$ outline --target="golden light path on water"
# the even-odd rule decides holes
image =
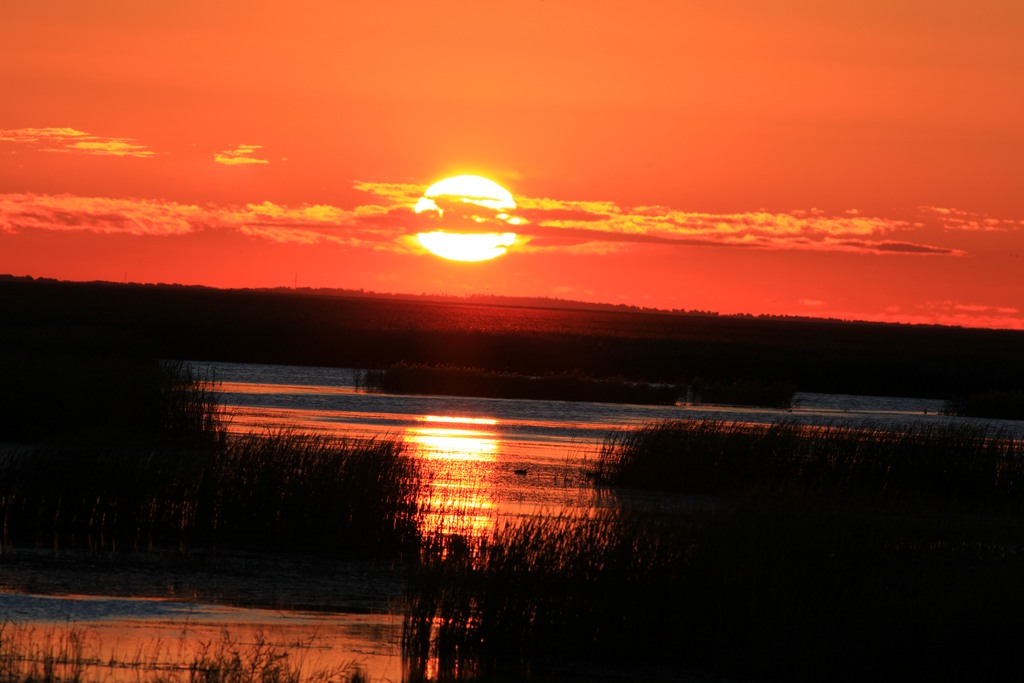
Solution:
[[[301,432],[346,438],[399,438],[418,463],[423,487],[419,502],[421,530],[425,533],[479,537],[494,529],[500,518],[536,514],[542,510],[559,515],[574,509],[589,509],[595,489],[582,475],[579,463],[569,463],[568,451],[576,446],[561,444],[525,444],[503,436],[508,429],[554,424],[549,421],[518,420],[512,421],[475,415],[453,414],[404,415],[397,419],[393,412],[355,411],[341,415],[331,410],[257,406],[234,406],[228,426],[232,433],[240,434],[285,428]],[[274,387],[256,387],[249,395],[274,395]],[[350,389],[332,388],[331,394],[352,394],[354,398],[368,398]],[[282,388],[292,393],[293,387]]]
[[[495,523],[495,506],[489,472],[479,467],[479,463],[495,463],[501,443],[494,432],[480,430],[479,426],[498,425],[497,419],[427,415],[415,419],[428,425],[439,424],[472,427],[468,428],[427,426],[407,428],[404,438],[405,442],[411,445],[429,473],[426,479],[427,494],[420,500],[424,510],[421,526],[424,532],[479,537],[492,529]]]

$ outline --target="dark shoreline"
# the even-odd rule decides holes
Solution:
[[[577,372],[589,377],[666,384],[756,382],[766,385],[788,383],[797,391],[951,399],[974,393],[1017,390],[1024,385],[1024,332],[950,327],[621,311],[584,311],[351,297],[173,286],[0,280],[0,364],[33,353],[131,353],[149,357],[379,369],[400,363],[479,368],[483,371],[537,375]]]

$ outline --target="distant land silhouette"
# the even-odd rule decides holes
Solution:
[[[478,294],[467,295],[396,293],[380,292],[365,289],[296,287],[281,287],[267,288],[235,288],[229,291],[260,292],[335,297],[350,297],[375,299],[454,303],[576,310],[644,312],[719,316],[718,312],[693,309],[662,309],[623,304],[596,303],[550,297],[521,297],[500,295]],[[168,287],[225,291],[218,288],[201,285],[168,284],[164,283],[146,284],[97,280],[80,284],[120,284],[151,287]],[[70,282],[51,278],[0,274],[0,281],[51,282]],[[750,314],[737,314],[743,317],[751,317]]]
[[[160,358],[374,368],[402,363],[477,368],[491,371],[531,374],[578,373],[582,376],[668,383],[731,382],[788,383],[798,391],[928,397],[950,399],[976,392],[1017,391],[1024,383],[1024,331],[812,319],[723,315],[700,311],[662,311],[543,298],[414,296],[317,289],[223,290],[196,286],[66,282],[39,278],[0,276],[0,361],[13,362],[28,353],[139,353]]]

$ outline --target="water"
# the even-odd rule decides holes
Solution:
[[[413,434],[432,416],[449,419],[451,425],[486,427],[488,435],[501,441],[502,450],[512,458],[530,459],[531,449],[544,452],[547,459],[553,449],[577,446],[588,448],[600,442],[610,431],[664,419],[704,419],[766,423],[789,418],[809,424],[822,424],[840,419],[891,422],[914,420],[946,421],[958,419],[939,414],[943,404],[941,400],[804,393],[798,393],[791,410],[700,405],[648,406],[581,402],[404,395],[365,393],[357,389],[354,370],[348,369],[225,363],[192,363],[193,368],[200,377],[213,377],[220,385],[222,401],[233,409],[231,428],[236,431],[279,426],[358,436],[379,435],[405,436]]]
[[[230,409],[230,428],[234,433],[283,428],[354,437],[395,437],[403,440],[433,480],[435,503],[457,513],[434,521],[442,530],[483,533],[511,515],[565,513],[615,503],[587,479],[587,471],[603,440],[614,431],[666,419],[701,419],[763,423],[791,420],[814,426],[839,422],[881,424],[955,422],[965,419],[941,415],[943,401],[926,399],[797,393],[792,410],[702,405],[651,406],[601,403],[367,393],[358,389],[356,371],[348,369],[225,363],[192,363],[197,375],[218,381],[222,400]],[[997,425],[1024,436],[1024,422],[1002,422]]]
[[[626,493],[601,490],[587,478],[588,469],[603,439],[611,432],[665,419],[703,419],[764,423],[787,419],[807,424],[854,423],[960,422],[965,420],[939,414],[943,402],[934,400],[800,393],[791,410],[712,406],[654,406],[365,393],[357,389],[354,371],[347,369],[224,363],[191,363],[196,375],[215,379],[230,417],[228,427],[233,433],[287,429],[357,438],[400,437],[421,464],[428,481],[425,503],[430,510],[424,521],[428,531],[480,535],[517,516],[554,513],[569,514],[619,504]],[[210,642],[225,626],[248,641],[264,638],[284,646],[317,642],[308,650],[333,667],[357,660],[374,679],[400,677],[399,616],[388,600],[361,602],[359,610],[345,603],[367,580],[354,579],[346,590],[343,577],[332,577],[330,589],[346,594],[333,609],[314,613],[300,609],[263,610],[208,603],[164,594],[152,586],[138,593],[159,598],[67,595],[33,577],[36,592],[6,586],[0,571],[0,620],[36,625],[78,624],[105,642],[95,647],[130,654],[150,643],[177,643],[178,655],[160,655],[180,662],[195,642]],[[1024,421],[994,423],[1024,438]],[[294,582],[303,583],[305,572],[295,570]]]
[[[372,680],[400,680],[402,670],[400,645],[401,618],[390,614],[322,613],[244,608],[160,599],[98,597],[83,595],[37,595],[0,592],[0,617],[6,650],[30,655],[33,647],[52,654],[70,650],[83,666],[83,680],[190,680],[188,664],[221,648],[228,652],[239,652],[246,662],[258,648],[289,654],[288,665],[301,671],[308,680],[320,672],[344,672],[357,666],[372,675]],[[14,668],[20,663],[12,660],[6,664]]]

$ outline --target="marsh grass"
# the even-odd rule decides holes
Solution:
[[[215,377],[198,378],[189,364],[180,361],[161,361],[156,381],[150,391],[154,396],[150,414],[155,416],[156,424],[151,428],[153,434],[164,442],[206,445],[221,441],[226,437],[225,423],[226,414],[217,397],[217,382]]]
[[[643,632],[655,637],[658,627],[645,617],[649,605],[637,601],[640,593],[665,587],[650,581],[654,576],[673,572],[672,563],[679,558],[674,551],[654,554],[653,549],[667,540],[654,529],[636,527],[636,537],[622,532],[628,523],[614,515],[605,515],[586,521],[563,518],[534,518],[502,528],[476,546],[431,548],[411,586],[403,630],[403,646],[411,680],[417,680],[432,668],[440,680],[530,677],[537,667],[566,655],[579,661],[608,659],[609,646],[620,653],[644,641]],[[606,638],[597,636],[612,624],[622,624]],[[621,639],[637,626],[636,639]]]
[[[416,465],[399,441],[386,439],[350,440],[284,433],[232,438],[199,448],[85,444],[56,444],[10,451],[0,455],[0,510],[4,546],[73,547],[102,551],[233,547],[272,551],[289,550],[348,556],[397,556],[415,547],[418,482]]]
[[[399,440],[388,439],[352,440],[283,432],[228,438],[212,379],[197,379],[187,364],[140,359],[50,355],[12,371],[22,379],[19,409],[33,416],[24,426],[3,422],[8,436],[34,437],[32,441],[0,450],[0,548],[19,546],[86,549],[96,551],[213,548],[223,547],[278,551],[297,551],[346,556],[398,556],[415,547],[419,471]]]
[[[160,641],[142,645],[129,657],[115,655],[103,656],[103,644],[95,634],[82,627],[72,625],[43,627],[3,621],[0,625],[0,683],[86,683],[127,680],[146,683],[366,683],[369,679],[357,663],[351,662],[331,668],[312,668],[305,660],[303,646],[283,647],[274,645],[260,632],[244,642],[226,629],[217,640],[189,643],[183,637],[175,649]]]
[[[70,628],[64,629],[27,627],[4,621],[0,625],[0,683],[60,682],[65,683],[78,683],[84,680],[83,675],[88,664],[83,649],[84,632],[80,629]]]
[[[1019,673],[1024,662],[1015,643],[1018,616],[1024,605],[1024,589],[1017,578],[1024,569],[1017,523],[959,517],[923,520],[915,514],[879,515],[856,508],[795,505],[760,498],[682,514],[609,514],[590,519],[535,519],[502,529],[481,546],[425,563],[412,585],[402,635],[409,680],[574,680],[564,673],[592,668],[643,673],[643,680],[679,680],[680,676],[816,680],[968,680]]]
[[[1024,658],[1015,644],[1018,616],[1024,608],[1024,539],[1021,535],[1021,444],[1000,432],[976,427],[803,427],[795,424],[751,425],[712,422],[665,422],[609,437],[597,473],[602,482],[706,495],[682,509],[625,508],[581,518],[534,518],[501,528],[474,545],[459,548],[426,546],[419,573],[411,583],[402,641],[411,680],[566,680],[565,672],[595,667],[642,674],[644,680],[678,680],[680,676],[815,680],[973,680],[1014,677],[1024,670]]]
[[[787,421],[764,425],[708,421],[665,421],[611,434],[603,444],[596,462],[597,480],[609,484],[698,494],[733,495],[753,492],[809,495],[866,500],[927,501],[944,505],[961,505],[976,509],[1020,511],[1024,496],[1024,444],[1002,431],[979,425],[909,424],[896,427],[828,425],[814,428]]]
[[[365,371],[360,379],[360,384],[370,390],[396,393],[433,394],[498,398],[577,401],[672,405],[678,400],[680,392],[678,385],[628,381],[622,378],[607,378],[587,376],[579,372],[567,372],[537,375],[492,371],[469,367],[439,366],[400,363],[381,370]]]
[[[166,443],[203,443],[220,438],[222,412],[215,399],[213,378],[198,378],[186,363],[162,361],[138,356],[50,350],[0,354],[0,417],[0,440],[16,442],[93,439],[109,441],[144,440]]]

